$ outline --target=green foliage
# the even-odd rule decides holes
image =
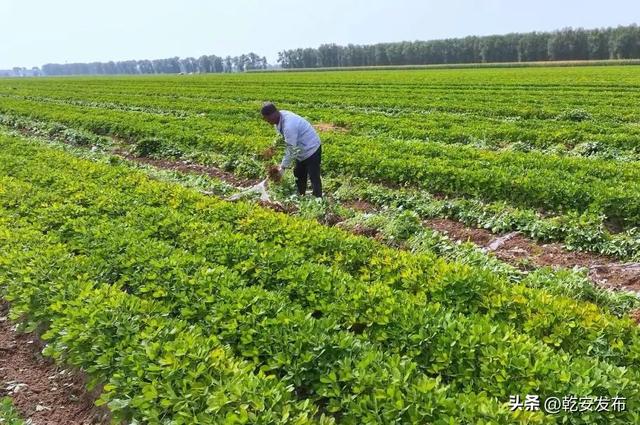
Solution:
[[[0,231],[3,249],[0,270],[14,317],[24,317],[32,324],[46,323],[47,355],[84,369],[105,389],[100,402],[108,405],[118,419],[152,422],[169,418],[177,423],[207,423],[213,421],[356,423],[371,421],[434,422],[474,423],[481,417],[489,423],[548,423],[551,419],[540,414],[513,416],[504,405],[508,394],[534,392],[546,395],[574,392],[585,395],[624,392],[631,401],[640,390],[636,383],[640,338],[635,325],[602,312],[596,306],[511,283],[487,270],[438,260],[431,254],[410,254],[386,248],[368,240],[244,204],[228,204],[179,187],[153,181],[126,168],[93,163],[6,137],[0,157],[2,176]],[[597,417],[567,416],[570,423],[628,423],[629,416],[614,413]],[[401,212],[389,235],[407,235],[413,232],[417,217]]]
[[[640,297],[635,293],[631,292],[617,291],[596,286],[589,280],[585,273],[577,273],[567,270],[554,271],[548,268],[542,268],[531,274],[523,281],[527,286],[541,288],[561,296],[570,295],[574,298],[593,303],[606,308],[613,313],[622,316],[632,310],[640,308]]]
[[[165,140],[158,138],[143,138],[134,143],[131,148],[131,152],[136,156],[142,157],[165,158],[179,158],[182,156],[182,152],[178,149],[172,146]]]
[[[273,141],[272,129],[257,119],[258,99],[272,99],[319,122],[339,123],[344,129],[323,132],[325,184],[338,201],[363,199],[379,207],[381,214],[350,213],[333,200],[296,199],[291,176],[273,187],[276,196],[299,207],[296,219],[245,203],[230,204],[166,182],[178,177],[137,172],[117,158],[95,163],[15,138],[0,137],[0,293],[11,302],[11,315],[27,329],[46,328],[46,354],[87,371],[92,383],[105,385],[99,403],[108,405],[117,420],[150,423],[577,423],[635,423],[640,391],[640,332],[625,313],[638,305],[637,297],[593,288],[580,272],[542,270],[525,274],[466,244],[458,245],[420,225],[423,218],[448,217],[496,232],[517,230],[542,241],[564,241],[570,248],[610,254],[627,259],[638,258],[638,171],[636,166],[638,114],[628,93],[615,98],[575,89],[575,84],[637,86],[637,75],[622,67],[597,70],[492,70],[435,72],[259,75],[213,79],[194,77],[193,83],[177,85],[169,78],[148,79],[143,87],[129,79],[108,79],[92,85],[77,85],[73,79],[18,81],[20,96],[0,82],[2,124],[77,146],[116,146],[153,158],[179,158],[217,166],[246,177],[262,177],[267,160],[260,155]],[[550,415],[508,412],[508,395],[622,395],[628,398],[629,413]],[[348,218],[344,225],[371,229],[385,242],[412,249],[408,253],[314,223],[333,214]],[[232,189],[203,178],[179,179],[185,185],[226,195]],[[614,221],[620,233],[606,229]],[[559,89],[547,90],[549,80]]]
[[[422,218],[452,218],[469,226],[487,229],[494,233],[504,233],[516,230],[536,240],[545,242],[562,241],[568,249],[594,252],[633,261],[640,259],[640,242],[637,227],[615,234],[608,231],[605,226],[606,216],[595,212],[578,213],[570,211],[563,215],[547,216],[535,210],[515,207],[505,202],[484,202],[476,200],[455,198],[437,199],[430,194],[408,188],[393,189],[369,183],[361,179],[341,179],[334,189],[334,196],[341,201],[365,200],[381,208],[400,208],[415,212]]]
[[[530,69],[525,72],[488,70],[427,73],[418,71],[328,74],[268,74],[247,76],[246,87],[234,80],[197,78],[179,88],[167,77],[145,82],[144,88],[125,79],[105,80],[96,85],[74,87],[73,94],[57,79],[20,82],[20,95],[0,84],[0,94],[4,94],[0,109],[8,121],[35,119],[86,133],[113,137],[120,144],[137,146],[143,154],[213,160],[216,165],[244,176],[257,177],[265,168],[261,153],[273,143],[273,130],[258,119],[256,99],[285,97],[284,108],[291,108],[317,122],[342,123],[344,130],[323,132],[325,173],[338,177],[359,176],[384,184],[407,185],[434,193],[509,204],[519,208],[541,209],[558,215],[567,211],[592,212],[622,221],[626,230],[636,227],[639,221],[637,183],[640,179],[633,161],[638,159],[638,111],[627,106],[635,101],[627,93],[614,99],[590,91],[586,102],[581,91],[583,80],[604,88],[620,82],[633,87],[638,83],[635,74],[624,67],[603,68],[571,68],[562,70]],[[470,84],[444,94],[442,87],[457,86],[463,76]],[[352,85],[360,91],[333,91],[334,84]],[[516,82],[533,87],[522,94],[507,83]],[[549,149],[561,145],[560,155],[548,155]],[[550,94],[545,85],[553,83],[561,88]],[[405,80],[419,93],[408,95]],[[559,115],[581,119],[589,115],[587,120],[556,119]],[[380,96],[381,91],[393,89],[394,96]],[[206,96],[215,91],[216,102]],[[293,87],[283,94],[282,85]],[[536,107],[527,102],[532,96]],[[584,107],[574,108],[579,101]]]
[[[565,120],[577,122],[588,120],[592,118],[590,114],[586,111],[582,109],[574,109],[565,111],[558,115],[557,120]]]
[[[11,398],[7,397],[2,397],[0,400],[0,424],[5,425],[24,425],[25,423],[17,412],[13,406]]]

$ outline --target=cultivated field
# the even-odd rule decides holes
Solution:
[[[640,263],[640,66],[394,70],[135,77],[0,79],[0,296],[9,303],[11,319],[45,342],[44,352],[59,363],[80,369],[116,422],[174,424],[241,423],[640,424]],[[323,138],[324,200],[295,197],[292,176],[269,186],[271,202],[249,196],[237,203],[224,199],[263,178],[268,167],[280,160],[283,144],[258,113],[265,100],[309,118]],[[34,401],[25,395],[13,402],[23,414]],[[545,402],[559,400],[557,412]],[[533,394],[527,407],[516,404]]]

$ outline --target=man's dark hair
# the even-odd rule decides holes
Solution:
[[[270,102],[265,102],[267,103],[264,103],[261,109],[261,112],[263,116],[268,116],[276,112],[277,110],[276,106],[274,104]]]

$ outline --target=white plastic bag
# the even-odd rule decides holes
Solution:
[[[266,189],[267,179],[266,179],[253,186],[244,189],[228,198],[229,201],[233,201],[241,199],[243,197],[252,193],[260,193],[260,200],[264,202],[270,202],[271,199]]]

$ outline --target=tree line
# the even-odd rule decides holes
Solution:
[[[233,57],[229,56],[223,58],[215,55],[204,55],[197,58],[190,57],[184,58],[175,57],[171,58],[151,60],[133,60],[85,63],[47,64],[42,66],[41,71],[43,75],[55,76],[62,75],[97,75],[130,74],[164,74],[171,73],[175,74],[184,73],[212,73],[241,72],[249,70],[266,69],[268,65],[266,57],[260,56],[252,52]]]
[[[38,76],[42,75],[41,71],[38,67],[34,67],[30,69],[25,67],[14,67],[11,69],[0,69],[0,77],[29,77]]]
[[[568,28],[551,32],[514,33],[503,35],[481,36],[425,41],[382,43],[370,45],[350,45],[324,44],[316,48],[302,48],[285,50],[278,53],[278,64],[284,68],[302,68],[437,64],[548,61],[624,59],[640,59],[640,29],[636,23],[631,25],[588,30]],[[164,59],[55,64],[51,63],[30,69],[17,67],[10,70],[0,70],[0,76],[77,75],[220,73],[239,72],[271,68],[265,57],[252,52],[238,56],[203,55],[198,58],[189,57],[185,58],[174,57]]]
[[[317,48],[301,48],[281,51],[278,55],[278,61],[283,68],[303,68],[434,64],[545,61],[631,59],[640,58],[640,29],[636,24],[632,25],[589,30],[568,28],[551,32],[514,33],[503,35],[481,36],[425,41],[382,43],[370,45],[348,45],[324,44]]]

